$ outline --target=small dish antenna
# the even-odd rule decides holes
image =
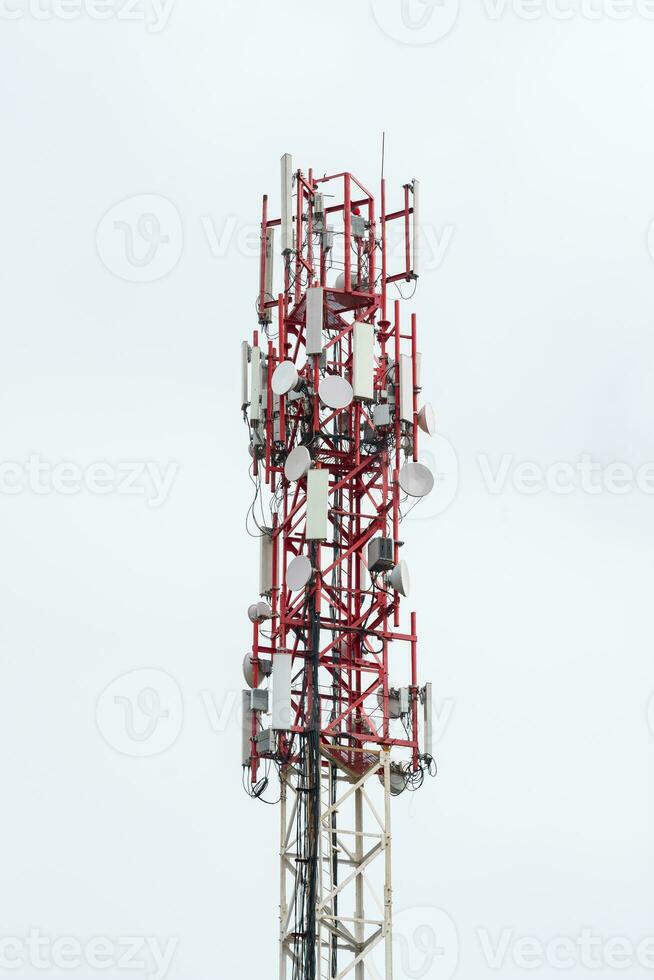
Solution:
[[[406,780],[401,770],[396,763],[392,763],[390,771],[390,790],[391,796],[396,797],[402,794],[406,788]],[[384,780],[383,772],[380,772],[378,777],[383,786]]]
[[[388,711],[390,719],[396,719],[400,718],[402,714],[400,700],[400,695],[398,691],[389,690],[388,701]],[[383,688],[379,688],[377,695],[378,706],[383,713],[384,707],[384,697]]]
[[[436,419],[434,409],[430,403],[426,403],[424,405],[418,414],[417,419],[418,424],[421,430],[430,436],[436,435]]]
[[[311,467],[311,456],[306,446],[298,446],[288,454],[284,467],[284,474],[287,480],[294,482],[299,480],[306,475]]]
[[[304,588],[310,583],[313,576],[313,570],[310,560],[305,556],[301,555],[294,558],[290,563],[287,569],[286,578],[287,587],[292,591],[298,591]]]
[[[352,385],[344,378],[337,375],[332,375],[323,379],[319,386],[319,396],[324,405],[335,410],[340,410],[346,408],[352,403],[354,395]]]
[[[277,365],[272,377],[272,387],[273,391],[276,395],[281,396],[288,394],[291,390],[296,390],[299,384],[299,375],[294,363],[290,361],[283,361]]]
[[[261,623],[272,618],[272,610],[269,604],[263,600],[250,605],[248,609],[248,618],[254,623]]]
[[[245,681],[250,688],[254,689],[254,666],[251,654],[247,653],[244,658],[243,663],[243,673]],[[271,661],[258,660],[258,681],[260,686],[265,677],[271,675],[272,665]]]
[[[410,590],[410,578],[408,566],[405,560],[401,560],[388,575],[388,582],[392,588],[404,597],[408,597]]]
[[[434,477],[430,470],[423,464],[416,462],[407,462],[401,469],[399,475],[399,480],[400,486],[405,493],[410,496],[420,498],[429,494],[434,486]]]

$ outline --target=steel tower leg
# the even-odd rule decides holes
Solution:
[[[287,927],[288,912],[287,897],[287,858],[286,854],[287,844],[287,818],[288,784],[287,774],[283,771],[280,775],[280,888],[280,917],[279,960],[279,980],[286,980],[287,976],[286,966],[287,960],[287,955],[285,947],[285,934]]]
[[[363,980],[366,971],[373,977],[392,980],[392,900],[390,846],[390,764],[388,751],[384,750],[379,760],[361,777],[339,770],[338,790],[335,801],[329,793],[324,793],[321,817],[322,839],[322,860],[321,893],[318,900],[317,918],[323,954],[335,947],[338,953],[336,973],[330,955],[321,955],[320,980],[338,980],[350,974],[357,980]],[[383,765],[383,805],[379,808],[373,801],[380,761]],[[365,898],[367,889],[379,909],[379,918],[366,911]],[[338,868],[337,881],[331,870],[334,866]],[[339,817],[335,826],[333,818],[335,814]]]
[[[355,793],[355,850],[357,866],[360,866],[363,859],[363,806],[364,802],[362,789],[357,789]],[[364,880],[360,874],[355,881],[356,899],[355,914],[356,918],[355,929],[355,935],[359,948],[363,946],[365,930],[364,925]],[[355,969],[355,980],[364,980],[364,963],[360,960]]]

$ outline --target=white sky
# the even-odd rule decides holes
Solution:
[[[34,453],[45,465],[149,462],[175,478],[161,507],[128,493],[2,491],[0,747],[1,936],[24,938],[33,928],[50,937],[154,937],[178,940],[170,980],[253,980],[276,972],[277,812],[249,801],[240,788],[240,736],[234,708],[250,631],[245,608],[256,597],[257,549],[244,530],[248,456],[239,410],[238,346],[252,331],[258,269],[249,241],[265,190],[277,212],[280,154],[292,151],[296,165],[328,172],[347,168],[376,188],[381,130],[386,129],[388,184],[421,178],[425,230],[437,246],[411,307],[419,313],[424,386],[458,462],[458,493],[443,513],[433,500],[405,532],[421,638],[421,672],[451,715],[436,753],[441,773],[414,798],[394,802],[395,899],[410,945],[397,977],[556,977],[561,967],[521,968],[517,937],[578,939],[585,926],[601,939],[650,937],[654,743],[646,716],[654,685],[651,645],[652,498],[622,471],[627,492],[617,494],[616,471],[602,471],[609,488],[590,494],[576,476],[569,492],[521,493],[522,463],[533,462],[550,481],[571,475],[547,468],[589,455],[605,468],[618,461],[635,470],[654,459],[651,434],[654,274],[647,233],[654,214],[654,24],[644,3],[578,2],[552,6],[479,4],[406,7],[393,0],[317,4],[288,0],[178,0],[173,7],[112,8],[107,21],[70,5],[42,20],[49,1],[2,0],[1,54],[3,158],[2,249],[4,324],[0,365],[1,462],[23,464]],[[144,668],[168,707],[173,740],[157,756],[128,757],[106,743],[121,743],[100,695],[115,678]],[[114,221],[130,222],[146,209],[160,215],[167,241],[152,264],[126,259]],[[434,907],[451,917],[458,940],[444,927],[447,955],[425,960],[403,921],[443,927]],[[495,971],[484,953],[484,934],[495,947],[504,929],[510,932],[505,962]],[[66,977],[53,961],[42,971],[24,960],[15,977]],[[441,439],[435,455],[452,491],[452,452]],[[595,972],[576,960],[570,975],[614,976],[608,954]],[[114,980],[128,971],[84,966],[79,975]],[[634,956],[622,975],[639,980],[649,972]],[[503,464],[495,494],[488,479]]]

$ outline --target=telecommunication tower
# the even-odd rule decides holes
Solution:
[[[281,160],[281,218],[269,216],[267,195],[263,199],[256,331],[242,346],[242,410],[248,429],[254,499],[248,511],[248,528],[259,540],[259,599],[248,608],[253,640],[243,662],[243,784],[251,797],[279,804],[281,814],[279,980],[339,980],[346,975],[392,978],[391,798],[421,786],[426,773],[436,774],[431,745],[431,684],[419,684],[416,613],[402,617],[402,601],[410,592],[400,524],[409,509],[434,488],[433,475],[419,460],[419,437],[435,433],[434,410],[422,402],[416,314],[402,321],[398,291],[416,286],[419,272],[419,181],[404,184],[398,210],[387,211],[385,181],[382,175],[380,202],[349,172],[320,176],[294,169],[289,153]]]

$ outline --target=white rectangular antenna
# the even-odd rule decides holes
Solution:
[[[292,155],[287,153],[281,157],[281,249],[283,254],[287,254],[293,251],[293,227],[292,204]]]
[[[251,690],[242,690],[242,764],[247,765],[250,760],[252,752],[252,745],[251,741],[252,733],[252,714],[250,698]]]
[[[271,595],[273,587],[273,548],[272,529],[268,528],[264,528],[260,540],[259,594],[262,595]]]
[[[413,183],[413,246],[412,269],[413,274],[417,277],[419,273],[420,245],[420,182],[414,178]]]
[[[412,358],[407,355],[400,355],[400,416],[401,420],[413,423],[413,365]]]
[[[292,654],[276,652],[272,662],[272,729],[276,731],[288,731],[292,726],[291,703],[291,688]]]
[[[433,756],[432,745],[433,741],[432,732],[432,684],[428,681],[425,685],[424,704],[424,753],[430,756]]]
[[[307,510],[305,535],[307,540],[326,540],[328,528],[328,504],[329,482],[329,469],[316,470],[312,468],[307,475]]]
[[[258,422],[261,418],[261,395],[262,365],[261,352],[260,347],[252,347],[251,356],[250,416],[250,422]]]
[[[374,395],[374,328],[372,324],[366,323],[357,323],[353,329],[353,383],[354,397],[368,400],[372,400]]]
[[[265,256],[265,273],[264,294],[263,301],[267,302],[273,299],[274,248],[274,227],[268,227],[266,231]],[[267,307],[260,311],[261,315],[260,322],[270,323],[272,321],[273,307]]]
[[[241,343],[241,408],[243,411],[247,408],[248,402],[248,385],[249,363],[249,346],[246,340]]]
[[[324,291],[321,286],[307,288],[306,295],[306,355],[321,355],[323,348],[323,318],[324,314],[323,295]]]

